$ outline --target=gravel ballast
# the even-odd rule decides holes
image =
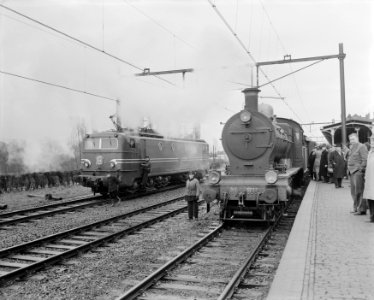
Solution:
[[[68,212],[63,214],[59,214],[10,227],[9,229],[4,230],[0,230],[0,249],[6,248],[30,241],[49,235],[68,230],[77,227],[85,225],[112,217],[154,204],[179,197],[183,195],[183,189],[174,190],[130,200],[123,201],[119,204],[112,207],[110,203],[99,206],[91,207],[76,211]],[[60,195],[65,195],[62,191]],[[21,199],[19,194],[17,199]],[[27,194],[24,195],[27,199]]]
[[[185,213],[152,226],[135,234],[123,238],[104,247],[100,247],[92,251],[73,258],[63,263],[41,271],[23,281],[18,281],[1,289],[0,296],[6,299],[114,299],[119,295],[165,263],[168,258],[172,257],[194,243],[199,238],[198,233],[200,233],[218,220],[217,207],[213,207],[209,214],[205,214],[205,204],[200,209],[200,221],[188,221]],[[142,205],[147,206],[159,196],[163,200],[174,197],[183,193],[183,189],[142,198]],[[128,202],[124,202],[118,207],[112,208],[118,212],[127,203],[126,208],[130,206]],[[135,205],[140,205],[139,199]]]

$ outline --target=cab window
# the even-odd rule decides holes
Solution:
[[[84,147],[86,150],[105,149],[118,149],[118,139],[113,137],[101,137],[103,138],[98,137],[95,137],[91,138],[87,138],[84,142]]]
[[[84,143],[84,148],[87,150],[100,149],[100,138],[87,138]]]
[[[106,138],[101,138],[101,149],[117,149],[118,147],[118,139],[113,137],[104,137]]]

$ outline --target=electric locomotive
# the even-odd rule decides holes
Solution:
[[[83,142],[83,149],[81,155],[81,177],[83,186],[91,187],[92,191],[95,193],[107,194],[109,185],[112,179],[117,180],[119,191],[122,193],[139,191],[140,189],[143,176],[142,164],[150,160],[150,172],[147,177],[146,187],[154,189],[165,186],[174,181],[183,181],[189,171],[195,171],[204,174],[208,168],[208,156],[209,148],[207,143],[203,140],[173,139],[168,139],[149,128],[140,128],[137,130],[118,127],[115,131],[108,131],[97,133],[87,134]]]
[[[268,105],[263,105],[258,108],[258,94],[260,90],[256,88],[249,88],[242,91],[245,95],[245,106],[242,111],[234,115],[226,122],[222,132],[222,145],[229,159],[229,175],[222,175],[217,171],[210,171],[207,182],[203,184],[203,196],[207,203],[216,199],[220,202],[221,211],[220,216],[223,221],[241,221],[256,220],[273,221],[282,210],[292,195],[299,194],[302,185],[305,165],[308,150],[302,128],[298,123],[290,119],[278,118],[272,113],[272,107]]]

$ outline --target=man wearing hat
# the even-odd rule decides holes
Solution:
[[[193,220],[193,216],[196,220],[198,217],[198,202],[200,191],[200,185],[198,180],[195,176],[194,172],[190,171],[188,175],[188,178],[186,182],[186,186],[185,199],[187,201],[188,211],[188,216],[189,220]]]
[[[344,177],[345,163],[344,155],[340,144],[336,144],[338,145],[335,145],[335,150],[331,153],[330,157],[329,162],[333,169],[333,176],[335,183],[335,187],[337,188],[341,188],[342,186],[342,178]]]
[[[354,213],[357,215],[362,215],[366,214],[366,201],[363,201],[364,178],[364,174],[367,161],[368,152],[366,146],[358,142],[358,136],[355,132],[349,135],[349,139],[351,146],[347,164],[348,172],[350,176],[351,194],[353,201],[353,209],[352,213]]]
[[[370,137],[371,142],[370,146],[372,146],[368,155],[367,164],[365,175],[365,185],[363,197],[365,199],[367,199],[370,215],[370,222],[374,222],[374,134]]]

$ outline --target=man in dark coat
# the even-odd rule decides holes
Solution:
[[[311,177],[311,178],[316,180],[316,176],[315,172],[313,172],[314,161],[315,161],[316,156],[315,149],[313,149],[309,155],[308,160],[308,167],[309,173]]]
[[[148,179],[148,174],[150,173],[151,169],[151,165],[149,156],[146,156],[145,159],[146,160],[142,163],[141,164],[142,175],[141,186],[141,190],[142,192],[146,192],[146,186]]]
[[[337,188],[341,188],[342,186],[342,179],[345,175],[345,164],[344,155],[343,153],[340,145],[336,145],[335,147],[335,151],[331,153],[329,162],[333,169],[333,175],[335,182],[335,187]]]
[[[319,172],[320,178],[323,177],[324,182],[327,183],[328,183],[328,152],[325,146],[322,147],[322,152],[320,164],[320,168]]]
[[[120,174],[118,169],[116,176],[107,175],[109,176],[107,177],[108,183],[108,190],[109,196],[112,200],[112,205],[113,207],[116,203],[115,202],[117,199],[117,203],[118,205],[121,201],[121,199],[119,196],[119,192]]]

